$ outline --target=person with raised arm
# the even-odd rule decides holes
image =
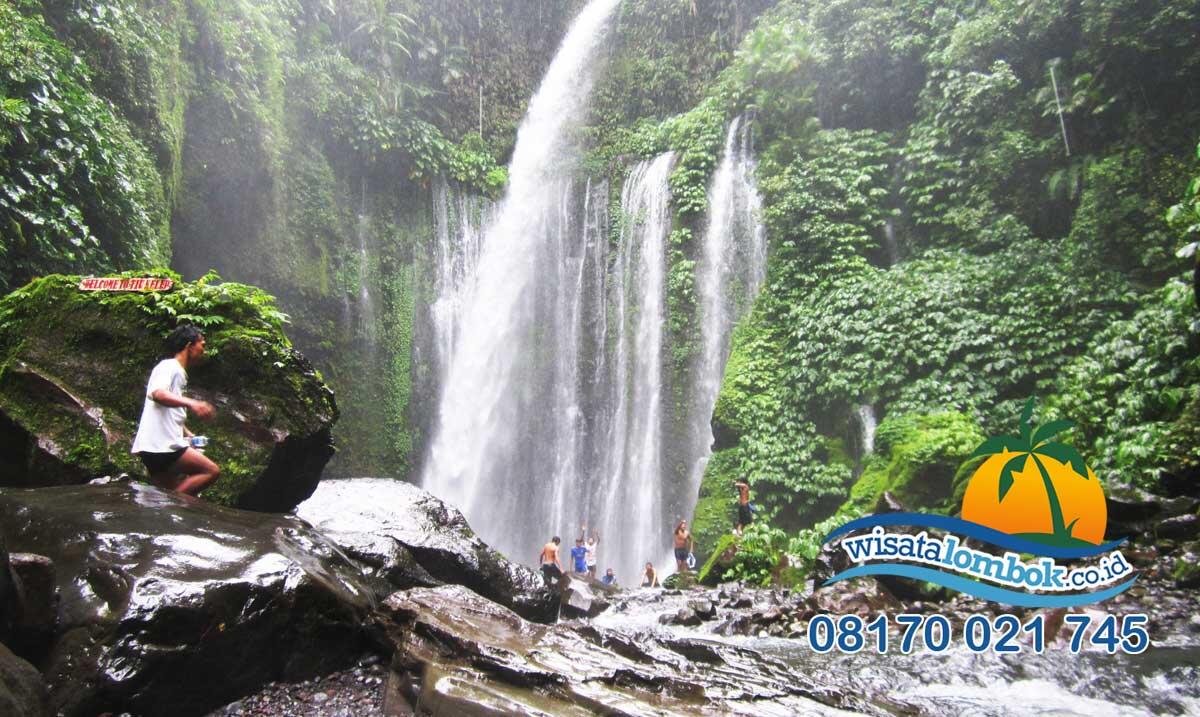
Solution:
[[[184,424],[189,411],[204,421],[215,416],[215,409],[209,402],[185,397],[184,392],[188,384],[187,369],[201,362],[205,349],[205,336],[193,325],[182,325],[174,330],[167,339],[167,356],[154,367],[147,384],[143,408],[137,431],[130,452],[138,455],[147,469],[151,482],[161,488],[195,496],[219,477],[220,467],[191,444],[192,434]]]

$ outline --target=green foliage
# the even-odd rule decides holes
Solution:
[[[1198,300],[1200,300],[1200,252],[1196,252],[1200,244],[1200,174],[1196,175],[1189,183],[1180,202],[1171,206],[1166,215],[1167,222],[1187,243],[1182,246],[1177,253],[1178,257],[1192,260],[1197,268],[1195,274],[1195,286]],[[1196,158],[1200,160],[1200,144],[1196,150]]]
[[[1195,296],[1185,282],[1174,279],[1163,288],[1144,298],[1138,311],[1129,318],[1115,321],[1098,333],[1087,352],[1066,367],[1058,384],[1059,393],[1049,400],[1048,416],[1073,420],[1077,426],[1072,441],[1101,480],[1110,485],[1132,484],[1145,488],[1154,488],[1162,471],[1185,459],[1193,463],[1200,455],[1200,449],[1178,432],[1188,404],[1196,399],[1200,377],[1200,358],[1194,324],[1196,313]]]
[[[761,23],[747,35],[737,52],[736,60],[722,79],[724,92],[733,103],[755,112],[761,111],[768,138],[786,136],[806,123],[812,112],[815,62],[812,34],[806,25],[795,19],[781,19],[777,22]]]
[[[875,453],[851,490],[849,499],[840,512],[869,513],[884,492],[890,492],[907,507],[914,510],[931,510],[935,512],[955,512],[958,508],[953,499],[953,480],[959,467],[984,438],[975,418],[963,413],[946,412],[942,413],[890,416],[880,424],[875,435]]]
[[[216,327],[236,324],[240,335],[274,340],[282,335],[283,327],[290,319],[275,307],[275,298],[257,287],[236,283],[223,283],[214,270],[194,282],[181,282],[180,277],[172,272],[158,271],[154,275],[167,275],[178,283],[176,288],[168,292],[155,292],[147,295],[141,309],[152,317],[151,326],[193,324],[207,332]],[[220,342],[215,342],[209,354],[214,356],[220,351]],[[286,347],[291,345],[284,337],[280,339]]]
[[[783,530],[771,527],[764,522],[756,522],[744,529],[743,534],[737,541],[737,550],[730,565],[723,575],[723,580],[734,580],[760,586],[768,586],[783,567],[787,567],[787,551],[789,547],[789,539]]]
[[[159,177],[144,147],[132,137],[128,126],[107,103],[89,91],[90,73],[51,33],[43,21],[23,15],[8,4],[0,8],[0,167],[0,255],[4,268],[0,273],[0,290],[41,273],[75,268],[100,270],[161,263],[167,259],[165,210]]]
[[[705,86],[728,65],[740,40],[760,13],[773,4],[771,0],[708,0],[701,4],[688,0],[625,0],[621,4],[607,69],[598,81],[592,105],[592,116],[587,134],[593,138],[597,153],[603,165],[623,154],[646,156],[662,151],[661,142],[646,143],[647,136],[637,130],[636,121],[649,122],[686,112],[700,104],[710,94]]]
[[[1143,147],[1124,147],[1089,166],[1084,179],[1084,188],[1071,229],[1070,238],[1080,249],[1080,259],[1101,266],[1117,266],[1142,277],[1163,281],[1165,277],[1176,273],[1186,264],[1174,257],[1179,242],[1163,217],[1167,215],[1169,203],[1179,196],[1179,188],[1186,183],[1183,166],[1172,158],[1155,161]]]
[[[738,433],[739,471],[754,477],[756,490],[767,492],[762,501],[774,511],[795,512],[796,520],[815,513],[846,491],[849,471],[833,460],[820,427],[847,415],[850,407],[869,399],[893,413],[952,409],[988,417],[999,403],[1032,390],[1049,393],[1060,370],[1086,347],[1089,335],[1100,329],[1123,298],[1117,279],[1109,290],[1064,278],[1061,248],[1019,241],[1004,250],[982,258],[962,252],[933,252],[884,272],[870,268],[828,279],[819,289],[799,299],[783,298],[776,287],[783,277],[773,277],[760,298],[752,322],[735,334],[734,347],[717,405],[715,422]],[[776,312],[786,320],[763,322],[766,312]],[[793,278],[785,290],[803,280]]]
[[[709,99],[688,112],[665,120],[660,129],[665,145],[676,152],[678,156],[675,167],[669,179],[672,201],[678,215],[684,218],[699,216],[707,206],[707,188],[708,180],[717,164],[722,145],[724,130],[724,112],[715,100]]]
[[[726,571],[732,563],[732,557],[738,546],[738,537],[727,533],[717,537],[708,558],[697,573],[697,582],[706,585],[715,585],[722,579]]]

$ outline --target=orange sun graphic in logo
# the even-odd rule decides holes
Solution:
[[[989,456],[977,469],[970,480],[963,499],[962,518],[1006,533],[1057,546],[1097,545],[1103,542],[1107,519],[1107,510],[1102,486],[1075,449],[1052,438],[1074,426],[1070,421],[1053,421],[1042,426],[1029,425],[1034,402],[1031,398],[1021,413],[1021,436],[999,436],[987,439],[971,457]]]

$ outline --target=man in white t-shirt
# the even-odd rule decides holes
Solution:
[[[139,456],[149,472],[151,480],[158,487],[195,496],[221,473],[219,466],[190,444],[191,433],[183,423],[189,410],[201,419],[208,420],[216,413],[214,407],[207,402],[185,397],[183,392],[187,385],[187,368],[196,364],[204,354],[205,338],[195,326],[185,325],[176,329],[167,340],[169,357],[159,362],[152,371],[147,385],[144,406],[131,452]]]

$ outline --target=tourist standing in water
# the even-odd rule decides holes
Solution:
[[[561,541],[560,536],[554,536],[543,548],[540,554],[539,559],[541,570],[548,584],[554,584],[563,574],[563,569],[559,557],[559,548]]]
[[[183,393],[187,386],[187,369],[201,362],[205,349],[205,337],[192,325],[183,325],[174,330],[167,340],[167,357],[161,360],[151,372],[146,389],[142,413],[130,453],[138,455],[149,472],[151,481],[160,488],[194,496],[219,477],[220,467],[191,445],[191,433],[184,424],[188,411],[206,421],[215,415],[215,408],[207,402],[185,397]]]
[[[734,485],[739,492],[737,511],[737,517],[735,530],[735,534],[740,536],[746,526],[752,522],[753,516],[753,512],[750,507],[750,502],[749,495],[750,487],[747,482],[741,481],[737,481]]]
[[[688,529],[686,520],[681,519],[677,524],[674,531],[674,554],[677,564],[677,573],[683,573],[688,572],[688,557],[690,553],[694,548],[694,540]]]
[[[658,587],[659,585],[656,572],[651,562],[647,562],[643,576],[642,587]]]

